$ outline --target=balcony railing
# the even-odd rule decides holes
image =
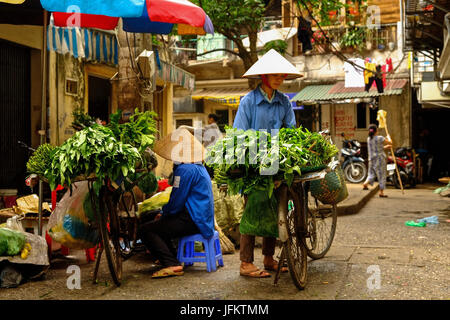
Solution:
[[[397,24],[384,24],[379,28],[368,28],[367,26],[345,27],[322,27],[322,29],[333,44],[331,47],[318,28],[313,28],[314,33],[312,43],[313,50],[312,50],[311,54],[322,54],[329,53],[334,50],[342,52],[360,51],[383,50],[387,49],[394,50],[397,48],[398,41],[397,36]],[[302,45],[300,42],[298,49],[299,54],[304,54]],[[349,39],[349,33],[353,33],[351,38],[355,41],[344,41],[345,38]]]

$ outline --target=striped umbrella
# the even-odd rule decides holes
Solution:
[[[141,33],[167,34],[172,31],[174,24],[178,25],[178,34],[199,34],[214,33],[214,28],[210,19],[202,9],[187,0],[117,0],[113,1],[107,0],[41,0],[42,7],[47,10],[53,12],[54,22],[55,26],[64,27],[75,27],[94,28],[106,30],[111,30],[117,27],[120,18],[123,20],[123,31]]]

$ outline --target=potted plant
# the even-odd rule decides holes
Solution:
[[[342,47],[347,48],[353,48],[358,50],[361,51],[363,47],[363,45],[366,39],[366,32],[365,28],[361,27],[356,27],[352,28],[349,28],[345,34],[343,36],[340,41]]]
[[[381,51],[385,49],[386,48],[385,41],[384,39],[379,39],[381,38],[377,39],[377,44],[378,44],[377,46],[378,50],[382,50]]]
[[[388,43],[388,47],[390,51],[394,51],[395,47],[395,42],[392,42],[392,41]]]
[[[313,33],[312,37],[311,42],[314,46],[318,53],[325,53],[327,49],[327,42],[325,32],[324,34],[321,30],[317,30]]]
[[[374,40],[373,37],[374,37],[372,28],[371,30],[369,27],[366,31],[365,40],[365,46],[368,51],[372,50],[374,46],[373,44]]]

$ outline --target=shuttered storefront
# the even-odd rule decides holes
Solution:
[[[25,188],[24,181],[26,174],[26,162],[28,158],[27,151],[19,147],[17,141],[20,140],[30,145],[31,134],[30,133],[31,122],[30,99],[30,49],[23,47],[4,41],[0,41],[0,189],[18,189],[19,193]]]

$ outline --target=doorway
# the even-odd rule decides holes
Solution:
[[[28,151],[18,145],[19,140],[29,145],[31,144],[31,83],[30,79],[31,75],[31,56],[30,49],[4,41],[0,41],[0,108],[1,112],[0,121],[0,189],[17,189],[19,195],[26,193],[25,179],[27,174],[26,164],[29,156]]]
[[[107,123],[109,120],[109,115],[111,112],[111,85],[110,80],[88,75],[90,76],[88,77],[89,99],[88,114],[95,119],[99,119]]]
[[[450,108],[436,107],[438,108],[425,107],[417,101],[417,93],[413,91],[412,98],[412,138],[413,147],[420,156],[423,168],[423,180],[426,182],[435,182],[440,178],[450,175],[450,150],[448,147],[449,125],[450,113]]]
[[[294,111],[294,112],[296,120],[296,127],[300,127],[301,126],[304,128],[308,129],[310,131],[315,131],[316,129],[317,116],[316,113],[316,107],[313,105],[304,105],[297,107]]]

